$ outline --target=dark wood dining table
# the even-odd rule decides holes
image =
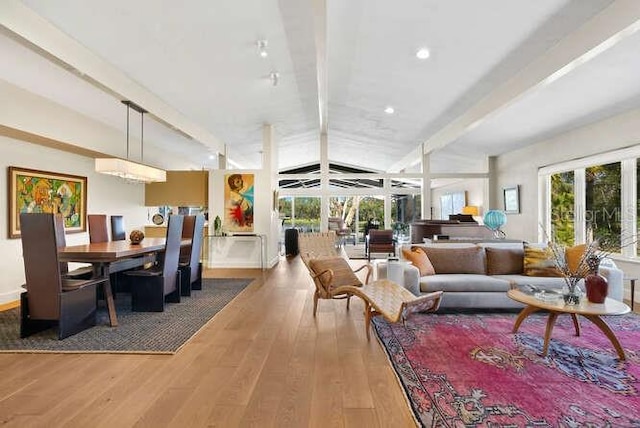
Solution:
[[[59,261],[64,262],[75,262],[92,263],[95,274],[109,278],[109,274],[141,266],[155,259],[155,254],[165,250],[165,238],[145,238],[141,243],[133,244],[128,240],[85,244],[61,247],[58,251]],[[114,327],[118,325],[110,279],[104,287],[104,293],[110,320],[110,325]],[[182,245],[188,245],[191,240],[183,240]]]

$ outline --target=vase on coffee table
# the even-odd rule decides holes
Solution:
[[[604,303],[608,293],[608,283],[605,277],[599,274],[599,267],[600,259],[596,258],[592,258],[587,261],[589,266],[590,272],[585,278],[585,285],[588,301],[594,303]]]

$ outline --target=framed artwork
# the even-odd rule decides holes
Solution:
[[[253,218],[254,194],[254,174],[243,174],[235,173],[233,174],[225,174],[224,192],[225,208],[224,229],[229,232],[242,232],[251,233],[254,231]]]
[[[520,213],[519,196],[519,186],[509,187],[503,188],[504,212],[508,214],[516,214]]]
[[[87,181],[86,177],[9,166],[8,171],[8,225],[10,238],[20,238],[19,213],[61,213],[64,219],[65,230],[70,233],[86,232]]]

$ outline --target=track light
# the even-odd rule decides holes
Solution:
[[[277,72],[271,72],[269,75],[269,79],[270,79],[272,84],[274,87],[278,85],[279,81],[279,73]]]
[[[267,48],[268,44],[267,40],[259,40],[256,42],[258,49],[258,54],[263,58],[267,58],[268,54]]]

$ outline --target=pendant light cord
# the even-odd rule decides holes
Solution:
[[[129,104],[125,104],[127,105],[127,120],[126,125],[127,129],[126,142],[126,157],[128,161],[129,159],[129,122],[130,110],[130,106]]]

